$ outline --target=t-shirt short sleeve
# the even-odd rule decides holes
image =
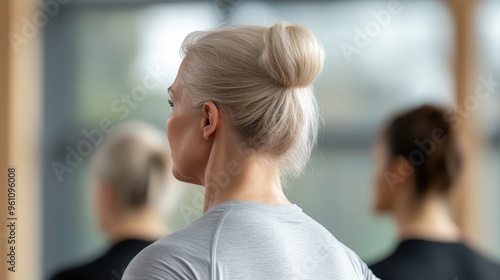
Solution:
[[[160,245],[155,243],[147,247],[136,256],[127,267],[124,273],[122,280],[183,280],[194,279],[189,263],[185,261],[178,249],[174,246],[170,246]]]

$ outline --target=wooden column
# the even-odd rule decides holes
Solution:
[[[41,279],[41,225],[41,195],[40,156],[41,139],[40,134],[42,121],[41,108],[42,107],[40,69],[41,39],[43,31],[42,25],[36,27],[31,34],[26,34],[26,22],[33,22],[39,7],[38,1],[26,0],[1,0],[0,5],[0,54],[0,137],[1,141],[0,176],[1,183],[0,210],[1,220],[0,234],[6,233],[7,207],[6,203],[7,167],[14,167],[16,171],[16,203],[15,211],[16,223],[15,236],[16,272],[11,272],[7,270],[5,239],[1,239],[0,279],[12,280]],[[22,41],[15,47],[12,40],[13,36]]]
[[[479,172],[480,157],[482,144],[480,134],[477,128],[477,108],[474,109],[471,102],[477,85],[478,85],[476,60],[476,51],[475,44],[476,40],[475,31],[475,0],[447,0],[452,14],[455,30],[455,49],[453,65],[455,90],[456,90],[456,102],[460,118],[462,122],[458,129],[458,133],[463,145],[464,152],[463,173],[455,194],[454,203],[457,222],[464,234],[466,239],[474,245],[485,245],[486,240],[481,239],[481,226],[478,220],[479,216],[478,192],[480,192],[482,184],[480,179]]]
[[[9,21],[10,17],[10,1],[0,1],[0,38],[2,38],[0,41],[0,175],[0,179],[2,183],[0,185],[0,244],[0,251],[1,255],[0,260],[0,279],[7,279],[8,274],[6,259],[8,245],[7,240],[8,234],[6,225],[7,217],[7,182],[8,154],[9,141],[8,132],[10,127],[9,122],[9,68],[10,64],[9,57],[9,44],[7,38],[10,27]]]

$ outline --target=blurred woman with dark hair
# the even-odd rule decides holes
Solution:
[[[395,220],[400,242],[395,251],[385,259],[371,266],[372,271],[379,277],[386,280],[399,279],[411,280],[432,279],[500,279],[500,266],[480,256],[464,244],[459,230],[449,212],[449,197],[461,170],[461,157],[455,134],[450,125],[443,119],[444,109],[429,105],[425,105],[398,116],[390,122],[380,135],[375,147],[376,169],[376,182],[375,211],[379,213],[386,212],[391,214]]]

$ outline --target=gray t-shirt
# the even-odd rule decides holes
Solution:
[[[283,206],[237,201],[231,201],[219,204],[213,207],[191,225],[159,240],[144,249],[131,261],[124,274],[123,280],[145,280],[184,279],[213,280],[217,279],[234,280],[241,279],[292,280],[313,279],[317,280],[330,279],[354,280],[363,279],[377,279],[355,253],[338,241],[334,236],[318,223],[308,216],[296,204]]]

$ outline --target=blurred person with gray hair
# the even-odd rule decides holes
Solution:
[[[104,141],[98,148],[93,158],[92,171],[94,181],[93,196],[95,214],[100,228],[112,245],[104,254],[85,264],[63,270],[52,277],[53,280],[73,280],[84,279],[101,280],[120,279],[127,265],[137,253],[158,239],[167,234],[167,221],[176,204],[177,195],[171,171],[172,164],[169,150],[164,135],[157,129],[147,124],[139,122],[133,122],[118,126]]]

